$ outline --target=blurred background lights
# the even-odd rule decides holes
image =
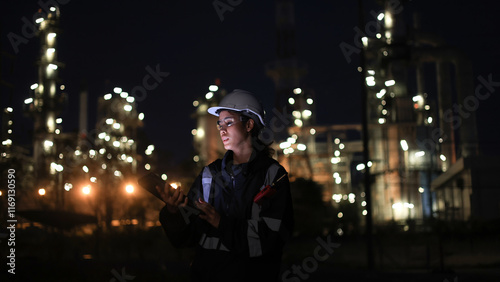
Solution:
[[[355,194],[351,193],[348,195],[348,199],[350,203],[354,203],[355,201]]]
[[[335,178],[335,183],[337,184],[341,184],[342,182],[342,181],[341,177],[337,177],[339,178]]]
[[[361,163],[356,166],[356,170],[361,171],[365,169],[365,164]]]
[[[64,188],[66,191],[70,191],[73,187],[74,186],[70,183],[66,183],[64,184]]]
[[[126,192],[130,194],[134,192],[134,186],[130,184],[127,184],[125,188]]]
[[[362,37],[361,39],[363,44],[365,47],[368,46],[368,38],[366,37]]]
[[[45,140],[44,142],[44,146],[47,147],[52,147],[53,146],[53,142],[49,140]]]
[[[342,236],[344,233],[342,229],[343,228],[338,228],[337,231],[336,231],[339,236]]]
[[[279,147],[282,149],[285,149],[291,146],[291,143],[289,142],[284,142],[280,143]]]
[[[395,85],[395,80],[387,80],[389,81],[385,81],[385,86],[387,86],[387,87]]]
[[[332,197],[333,200],[338,203],[342,200],[342,195],[340,194],[333,194]]]
[[[342,158],[336,157],[335,157],[331,159],[331,163],[333,164],[337,164],[340,163],[341,159]]]
[[[82,193],[86,195],[89,195],[91,191],[91,189],[90,185],[86,185],[88,186],[84,186],[82,189]]]

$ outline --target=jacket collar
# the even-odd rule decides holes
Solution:
[[[233,151],[229,150],[225,153],[225,154],[222,160],[221,169],[222,170],[231,171],[233,163]],[[243,172],[247,173],[246,172],[253,167],[253,166],[257,161],[257,160],[261,158],[261,154],[257,151],[254,148],[251,155],[248,163],[246,163],[242,164],[243,168]]]

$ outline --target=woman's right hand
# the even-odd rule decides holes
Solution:
[[[179,206],[183,206],[187,205],[188,198],[184,196],[180,189],[174,189],[166,182],[165,185],[162,189],[158,186],[156,186],[156,188],[160,195],[163,201],[165,202],[170,213],[177,213],[179,209]],[[171,191],[172,188],[174,190],[172,194]]]

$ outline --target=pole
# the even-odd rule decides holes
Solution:
[[[367,264],[368,270],[374,270],[373,234],[372,232],[373,228],[372,208],[370,174],[370,169],[368,165],[369,158],[368,133],[368,114],[367,91],[365,81],[366,74],[365,57],[365,52],[363,48],[360,53],[360,65],[362,69],[360,78],[361,86],[362,110],[362,127],[363,149],[363,156],[365,167],[364,183],[365,189],[365,197],[367,214],[366,217],[366,233],[367,255]],[[364,19],[363,0],[358,0],[359,16],[359,27],[365,27]]]

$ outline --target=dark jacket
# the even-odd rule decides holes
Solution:
[[[277,281],[280,271],[282,251],[285,242],[291,235],[293,224],[293,213],[289,182],[287,175],[274,185],[277,191],[271,198],[264,199],[259,205],[253,202],[254,196],[267,185],[273,183],[287,171],[275,160],[260,153],[254,153],[248,163],[237,166],[232,166],[232,152],[228,151],[222,160],[218,160],[204,168],[193,184],[187,196],[192,201],[202,198],[213,206],[221,216],[219,226],[215,228],[195,215],[194,209],[189,207],[183,208],[177,214],[171,214],[165,207],[160,213],[160,221],[171,243],[177,247],[196,246],[195,257],[191,267],[193,281]]]

